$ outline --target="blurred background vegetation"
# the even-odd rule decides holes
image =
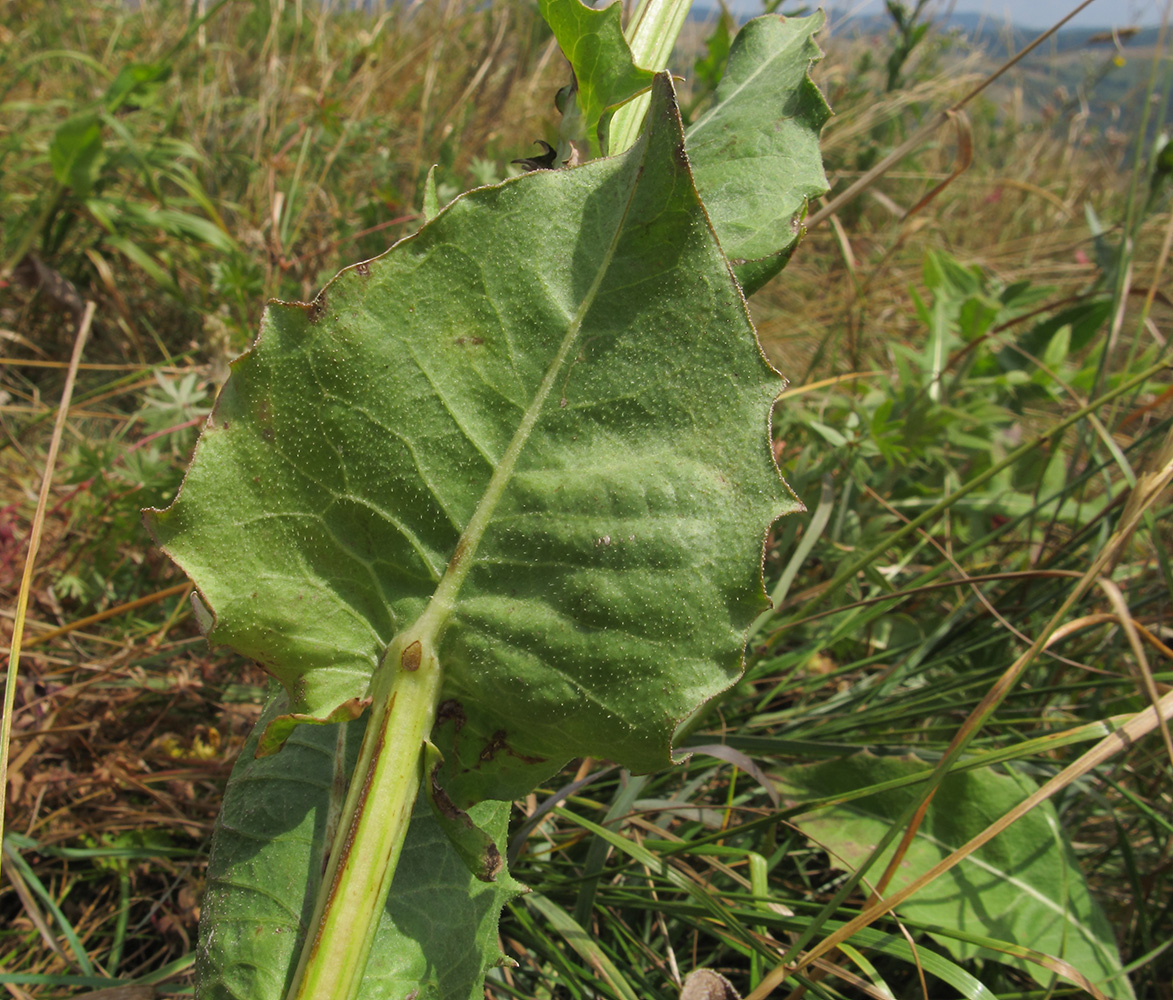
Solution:
[[[537,891],[512,905],[502,925],[503,946],[520,964],[490,982],[495,997],[675,997],[687,971],[708,964],[748,994],[838,889],[846,865],[800,821],[804,766],[861,753],[933,763],[989,688],[1040,635],[1056,645],[1034,659],[972,743],[1018,780],[1044,782],[1105,731],[1102,720],[1141,709],[1173,682],[1169,493],[1146,494],[1138,530],[1121,533],[1129,490],[1170,465],[1173,383],[1168,374],[1171,149],[1161,139],[1173,72],[1157,38],[1076,44],[1032,54],[850,202],[811,206],[811,229],[786,271],[750,302],[765,351],[792,384],[774,413],[775,456],[811,513],[778,522],[767,544],[765,581],[778,606],[752,638],[746,679],[697,721],[690,742],[735,750],[700,754],[674,773],[636,778],[585,760],[518,807],[517,876]],[[469,187],[501,180],[557,129],[553,98],[568,70],[532,2],[419,1],[360,11],[298,0],[150,0],[59,5],[5,0],[0,28],[0,615],[6,644],[53,417],[83,302],[97,306],[54,480],[18,682],[0,894],[0,980],[12,996],[64,996],[131,979],[145,995],[189,992],[204,861],[222,787],[264,692],[260,669],[205,645],[191,618],[188,587],[140,527],[139,508],[169,503],[230,359],[250,344],[267,298],[308,300],[340,267],[377,254],[418,226],[423,176],[436,163],[441,204]],[[1147,739],[1056,797],[1055,813],[1110,924],[1138,998],[1173,998],[1173,744]],[[1005,57],[992,43],[934,28],[923,5],[901,9],[873,32],[828,31],[815,77],[837,113],[823,134],[832,198],[995,70]],[[910,925],[924,968],[899,933],[868,938],[870,980],[808,979],[814,996],[1058,996],[1081,991],[956,947],[973,926],[934,931],[961,966],[928,963],[930,926]],[[736,25],[719,15],[688,24],[676,62],[684,108],[694,115],[712,94]],[[1075,593],[1089,566],[1116,587]],[[859,891],[819,921],[859,910]]]

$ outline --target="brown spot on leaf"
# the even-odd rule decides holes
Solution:
[[[510,756],[527,764],[539,764],[545,762],[545,758],[526,755],[519,753],[508,745],[505,730],[497,730],[492,736],[480,754],[480,762],[485,763],[490,762],[498,752],[503,750]]]
[[[504,730],[498,730],[492,736],[481,752],[479,760],[483,763],[491,761],[497,752],[507,747],[505,740],[506,734]]]
[[[365,261],[358,263],[354,268],[359,275],[366,276],[370,274],[370,267],[369,262]]]
[[[497,876],[504,867],[504,861],[497,846],[490,842],[485,853],[482,873],[480,877],[482,881],[495,881]]]
[[[420,641],[416,640],[404,649],[401,654],[401,666],[404,670],[413,672],[419,669],[422,659],[422,645]]]
[[[325,313],[327,306],[327,299],[324,290],[310,303],[308,311],[308,318],[311,323],[315,323],[319,321]]]
[[[460,821],[467,829],[473,829],[473,823],[468,814],[458,808],[444,789],[438,783],[437,773],[440,769],[438,765],[434,770],[431,778],[433,799],[438,810],[444,817],[452,821]]]
[[[461,731],[467,720],[462,705],[454,699],[447,699],[437,707],[436,726],[441,725],[449,721],[454,721],[456,732]]]

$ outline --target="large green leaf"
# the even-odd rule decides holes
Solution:
[[[593,9],[579,0],[538,0],[542,16],[550,26],[566,58],[574,71],[576,102],[584,134],[595,145],[600,120],[607,110],[628,100],[651,85],[653,74],[635,64],[630,48],[624,36],[621,17],[624,4],[617,2],[601,9]]]
[[[808,200],[828,190],[819,149],[819,134],[831,111],[809,75],[810,66],[823,56],[813,37],[826,20],[821,11],[801,19],[768,15],[748,21],[736,37],[713,104],[687,131],[687,147],[695,179],[719,239],[748,295],[784,267],[799,239]]]
[[[233,771],[218,824],[208,872],[197,961],[198,996],[203,1000],[255,1000],[285,996],[319,885],[308,873],[319,875],[341,804],[362,736],[362,722],[298,729],[279,756],[255,758],[256,741],[268,721],[286,707],[284,693],[272,698]],[[417,1000],[480,1000],[485,971],[502,960],[497,944],[497,922],[503,904],[519,890],[505,872],[492,885],[476,881],[421,799],[411,825],[363,982],[362,995],[370,1000],[399,1000],[417,990]],[[472,810],[480,824],[502,845],[509,813],[509,803],[485,802]]]
[[[1064,960],[1101,988],[1108,996],[1129,1000],[1133,994],[1121,964],[1111,926],[1091,894],[1052,804],[1045,802],[899,907],[899,913],[908,919],[942,928],[933,936],[960,959],[983,958],[1022,968],[1042,985],[1049,985],[1053,973],[1020,955],[1024,947]],[[987,768],[950,774],[936,792],[919,829],[889,888],[899,891],[1035,791],[1032,781],[1017,773],[1001,774]],[[923,794],[923,786],[913,784],[798,816],[795,822],[814,841],[828,848],[838,860],[853,867],[861,864],[890,825]],[[779,777],[783,794],[797,800],[845,793],[929,770],[920,760],[859,754],[850,758],[785,769]],[[891,847],[870,871],[877,879],[891,856]],[[987,945],[1004,941],[1009,949],[1001,952]],[[985,938],[987,947],[974,942]]]
[[[670,79],[657,81],[647,132],[626,155],[567,170],[537,172],[465,195],[383,256],[345,270],[310,304],[271,304],[255,348],[235,362],[175,504],[150,520],[158,539],[191,576],[215,619],[209,637],[256,659],[287,685],[291,713],[270,724],[262,744],[274,749],[296,721],[349,718],[362,710],[372,672],[394,636],[414,624],[442,585],[444,626],[436,645],[445,680],[434,740],[446,758],[448,792],[458,805],[522,794],[574,755],[602,755],[640,772],[666,766],[677,723],[739,676],[746,629],[765,604],[761,578],[762,544],[770,522],[797,505],[778,475],[768,444],[769,410],[782,382],[763,357],[741,296],[693,186]]]

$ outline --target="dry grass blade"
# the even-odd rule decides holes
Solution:
[[[945,112],[955,128],[957,140],[957,150],[953,168],[949,175],[935,186],[909,210],[904,217],[906,221],[921,211],[933,201],[972,165],[974,157],[974,142],[972,125],[964,111],[960,109],[951,109]]]
[[[75,336],[72,355],[48,450],[36,509],[29,537],[28,548],[17,601],[14,628],[5,685],[3,717],[0,721],[0,843],[3,839],[5,791],[7,787],[9,748],[23,628],[33,576],[57,455],[63,434],[79,363],[93,321],[95,303],[88,301]]]
[[[69,964],[69,958],[54,936],[48,920],[42,912],[33,895],[18,871],[10,865],[7,872],[9,881],[19,897],[24,912],[32,923],[46,947],[65,963]],[[3,853],[7,853],[6,846]]]
[[[1149,698],[1151,704],[1158,705],[1161,696],[1146,657],[1139,630],[1129,610],[1123,594],[1113,581],[1103,578],[1096,582],[1107,596],[1109,601],[1116,610],[1116,619],[1125,632],[1136,659],[1136,668],[1140,685]],[[1159,720],[1161,734],[1169,760],[1173,764],[1173,739],[1167,724],[1163,718]]]
[[[25,648],[43,643],[127,612],[141,608],[192,589],[191,582],[184,582],[105,610],[29,638],[24,644]]]
[[[1074,10],[1036,38],[1026,47],[970,91],[955,104],[929,119],[925,124],[846,189],[832,199],[810,218],[806,225],[808,230],[815,227],[867,189],[911,152],[921,145],[941,127],[946,124],[972,100],[1054,34],[1074,17],[1091,4],[1094,0],[1084,0]]]

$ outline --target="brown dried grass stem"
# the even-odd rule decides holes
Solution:
[[[933,135],[940,127],[956,120],[956,116],[965,106],[1065,25],[1069,21],[1094,1],[1085,0],[1066,16],[1036,38],[1020,52],[975,86],[953,105],[930,118],[926,123],[840,194],[834,197],[809,219],[806,228],[811,230],[866,190],[880,177]]]
[[[4,802],[7,785],[9,748],[23,628],[54,470],[82,353],[92,325],[96,305],[92,300],[87,302],[76,332],[71,359],[46,458],[38,500],[30,532],[29,543],[16,606],[14,628],[5,685],[3,717],[0,721],[0,844],[3,840],[4,818]]]

